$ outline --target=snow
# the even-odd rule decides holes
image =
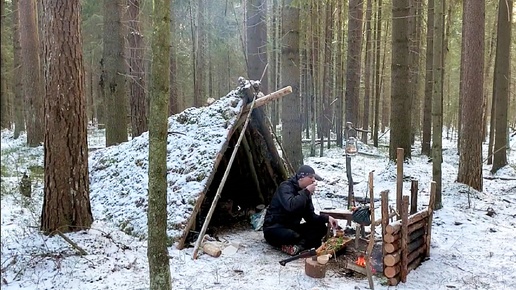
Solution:
[[[33,178],[33,199],[22,198],[17,189],[21,173],[43,165],[43,148],[25,148],[25,135],[13,140],[12,132],[3,130],[1,134],[2,169],[1,198],[1,245],[2,289],[149,289],[148,266],[146,254],[146,201],[148,133],[120,145],[94,151],[89,157],[91,202],[95,221],[90,230],[65,234],[89,254],[81,257],[63,238],[43,236],[38,230],[42,203],[43,189],[41,178]],[[407,282],[394,287],[386,286],[384,278],[374,277],[375,289],[516,289],[516,180],[484,179],[484,192],[479,192],[456,182],[458,163],[456,139],[444,139],[442,173],[443,208],[434,213],[430,258],[419,267],[409,273]],[[330,267],[325,278],[316,279],[305,276],[302,259],[282,266],[277,262],[287,256],[267,245],[261,231],[254,231],[250,226],[222,233],[219,237],[224,245],[228,246],[220,257],[216,258],[203,254],[196,260],[192,259],[193,247],[180,250],[173,246],[169,247],[170,263],[174,289],[369,289],[367,278],[362,277],[349,277],[336,267]],[[213,105],[217,110],[191,109],[170,118],[168,170],[169,196],[170,236],[177,236],[208,173],[214,164],[185,153],[190,150],[212,156],[220,150],[239,105],[229,96]],[[316,210],[331,207],[345,209],[347,192],[345,161],[342,148],[325,149],[324,157],[307,157],[304,162],[314,167],[325,180],[319,181],[314,203]],[[390,203],[394,204],[396,168],[387,158],[388,148],[360,144],[359,150],[370,154],[357,154],[352,161],[355,196],[366,197],[368,173],[374,170],[374,192],[377,197],[382,190],[390,190]],[[412,159],[404,164],[404,193],[410,192],[410,178],[419,180],[418,209],[425,209],[428,203],[433,164],[420,154],[420,145],[416,142]],[[516,178],[516,137],[510,140],[511,149],[508,153],[509,165],[498,171],[495,177]],[[104,145],[103,131],[89,130],[89,146],[98,148]],[[491,176],[490,166],[484,164],[483,176]],[[193,148],[194,140],[204,140],[203,147]],[[382,137],[381,143],[388,144],[388,134]],[[186,126],[179,126],[178,121],[187,119]],[[375,214],[380,217],[379,202]],[[487,215],[488,210],[496,213],[491,216]]]

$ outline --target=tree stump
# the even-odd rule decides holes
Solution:
[[[24,173],[23,178],[22,176],[21,180],[19,184],[19,187],[21,195],[22,195],[29,198],[31,197],[32,190],[31,185],[31,180],[27,173]]]
[[[326,269],[326,265],[321,264],[317,262],[317,260],[311,257],[305,259],[305,272],[307,276],[314,278],[323,278],[325,277]]]

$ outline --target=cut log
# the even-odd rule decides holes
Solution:
[[[346,267],[345,268],[361,274],[365,276],[367,276],[367,273],[366,268],[360,266],[350,261],[346,262],[346,263],[344,267]]]
[[[414,223],[418,222],[427,217],[428,217],[428,210],[422,210],[408,217],[408,224],[409,226]],[[386,233],[394,234],[400,231],[401,227],[401,221],[397,221],[387,225],[386,229]]]
[[[408,253],[410,253],[412,252],[424,244],[426,240],[423,238],[419,238],[409,243],[407,246]]]
[[[390,278],[388,280],[388,285],[393,286],[395,286],[399,284],[399,280],[400,282],[399,276],[394,277]]]
[[[421,236],[425,233],[425,228],[424,230],[423,226],[426,225],[426,220],[422,220],[409,226],[408,229],[409,235],[408,240],[409,242],[416,239]],[[384,242],[389,243],[393,243],[397,240],[400,239],[400,235],[401,234],[398,233],[394,234],[386,234],[384,237]]]
[[[322,264],[318,263],[316,259],[312,259],[314,258],[312,257],[305,259],[305,274],[310,277],[315,278],[323,278],[325,277],[326,269],[326,264]]]
[[[384,244],[384,249],[386,253],[393,253],[398,250],[400,249],[400,240],[398,240],[393,243],[388,243]]]
[[[384,258],[384,262],[385,266],[393,266],[399,263],[399,262],[401,258],[401,252],[399,251],[396,252],[391,254],[386,255]]]
[[[424,244],[420,247],[416,249],[409,254],[407,258],[408,262],[408,264],[410,264],[417,258],[425,253],[426,249],[426,244],[422,243]]]
[[[398,263],[397,265],[386,267],[385,266],[384,274],[387,278],[391,278],[397,276],[400,272],[400,266]]]
[[[413,260],[408,266],[408,271],[411,271],[415,269],[420,265],[421,265],[422,262],[424,258],[423,256],[419,256]]]
[[[218,246],[208,242],[204,243],[202,248],[203,252],[213,257],[218,257],[221,255],[222,251]]]
[[[260,98],[256,99],[254,106],[255,107],[257,108],[269,103],[286,95],[291,93],[292,92],[292,88],[290,85],[279,90],[269,94]],[[243,109],[243,113],[247,112],[248,111],[252,108],[251,104],[249,104]]]

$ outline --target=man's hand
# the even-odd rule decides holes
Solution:
[[[327,216],[329,217],[329,224],[331,225],[332,229],[337,229],[338,225],[338,223],[336,219],[331,216]]]
[[[306,187],[306,188],[310,193],[312,196],[314,193],[316,188],[316,184],[315,182],[311,184]]]

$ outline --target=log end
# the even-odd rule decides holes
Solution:
[[[305,272],[307,276],[314,278],[323,278],[325,277],[326,269],[326,264],[322,264],[318,263],[316,259],[315,260],[311,257],[305,259]]]

